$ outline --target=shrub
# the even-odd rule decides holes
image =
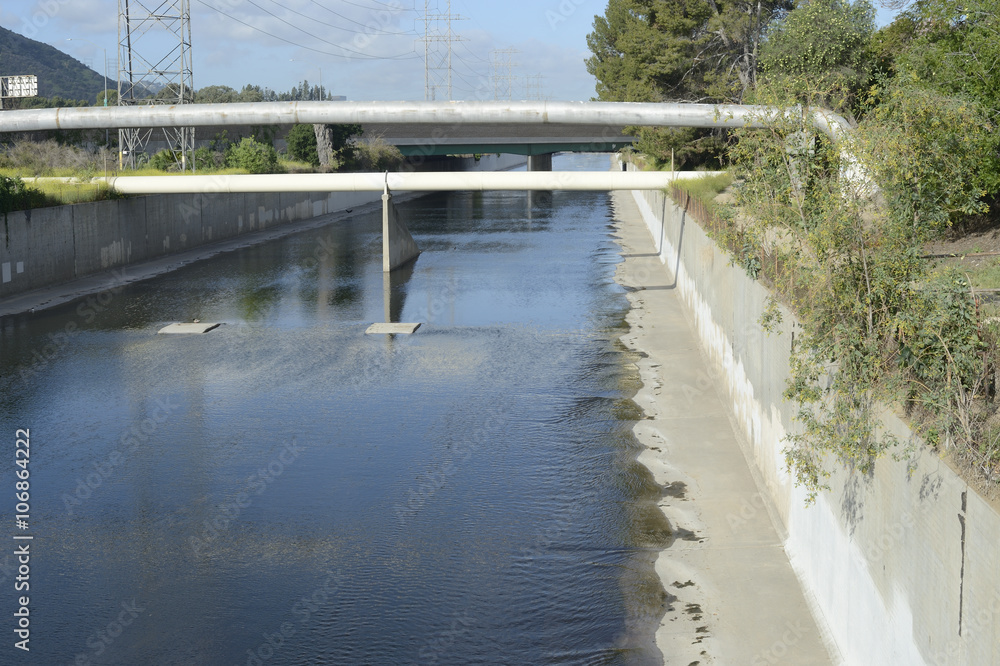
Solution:
[[[355,146],[354,165],[358,170],[380,172],[396,170],[401,166],[405,158],[396,146],[389,144],[381,136],[367,141],[360,142]]]
[[[230,147],[226,156],[226,166],[243,170],[251,174],[275,173],[279,170],[277,153],[271,145],[258,142],[255,138],[249,137]]]
[[[43,193],[25,184],[20,178],[14,177],[0,176],[0,211],[5,217],[8,212],[29,209],[33,207],[46,205],[48,201]]]
[[[176,151],[164,149],[158,152],[150,159],[149,166],[161,171],[172,171],[177,169],[177,165],[180,160],[180,151]]]
[[[71,172],[83,170],[103,171],[105,155],[100,152],[91,152],[67,145],[60,144],[54,140],[40,141],[19,141],[8,148],[0,157],[0,168],[15,168],[25,175],[36,176],[51,176],[58,172]]]

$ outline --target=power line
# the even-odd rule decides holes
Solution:
[[[370,26],[343,15],[322,5],[315,0],[310,0],[313,4],[330,13],[342,19],[368,29]],[[292,9],[279,4],[275,0],[271,1],[287,10],[300,15],[310,20],[332,27],[357,34],[366,34],[359,31],[353,31],[326,23]],[[417,35],[416,30],[401,32],[379,31],[379,34],[396,35]],[[367,9],[374,9],[369,7],[364,7]],[[355,6],[361,7],[360,4]]]
[[[397,55],[391,56],[373,56],[349,49],[322,39],[320,41],[345,50],[360,54],[359,56],[353,56],[325,51],[276,35],[244,21],[209,4],[204,0],[195,0],[200,4],[217,12],[222,15],[255,31],[275,39],[303,49],[309,51],[334,57],[355,60],[408,60],[420,58],[416,53],[410,56]]]
[[[525,75],[525,99],[531,101],[543,101],[546,99],[543,93],[543,81],[545,77],[543,74]]]
[[[451,13],[451,0],[447,0],[447,11],[443,14],[430,14],[430,0],[425,0],[424,15],[423,19],[424,25],[425,100],[432,100],[436,98],[436,89],[445,84],[447,91],[447,100],[453,100],[452,78],[453,72],[452,66],[453,42],[464,40],[452,31],[452,20],[461,20],[465,18]],[[446,54],[434,53],[435,59],[435,65],[431,64],[432,49],[431,43],[443,42],[446,46]],[[442,32],[437,26],[439,22],[444,22],[447,28]],[[431,24],[435,24],[435,29],[432,35]]]
[[[407,32],[385,31],[376,28],[373,31],[370,26],[365,26],[367,31],[360,31],[342,27],[334,24],[322,21],[316,18],[280,4],[275,0],[270,1],[285,10],[300,16],[308,20],[322,25],[353,34],[404,35],[408,35],[412,36],[417,34],[415,30]],[[331,10],[327,10],[339,17],[362,26],[365,25],[343,16]],[[318,6],[323,7],[315,2]]]
[[[321,42],[362,56],[371,57],[364,53],[329,41],[317,35],[313,34],[275,14],[264,8],[252,0],[245,0],[245,1],[283,23]],[[389,59],[394,59],[393,55],[386,58]]]
[[[491,50],[491,77],[494,88],[494,100],[511,100],[513,96],[513,85],[514,77],[512,71],[515,64],[512,57],[519,52],[517,49],[511,48]]]
[[[400,12],[417,12],[416,8],[412,9],[383,3],[376,0],[372,0],[373,3],[389,10]],[[346,4],[366,9],[374,9],[373,7],[362,5],[346,0],[339,0],[345,4]]]

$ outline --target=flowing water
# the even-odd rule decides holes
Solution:
[[[379,214],[362,214],[260,246],[239,250],[61,307],[0,320],[0,428],[8,455],[0,481],[8,544],[0,558],[3,653],[27,664],[657,664],[651,637],[665,600],[651,563],[671,534],[654,503],[663,492],[634,458],[640,449],[630,431],[638,412],[629,398],[639,386],[633,359],[618,341],[629,304],[612,276],[619,259],[612,234],[613,210],[606,192],[433,194],[397,205],[423,252],[413,266],[383,281]],[[30,534],[30,654],[13,649],[16,610],[14,533]],[[30,428],[30,527],[22,533],[14,527],[14,438],[18,428]],[[204,336],[155,335],[165,323],[196,319],[224,324]],[[394,321],[424,323],[413,336],[366,336],[368,323],[384,320],[387,311]],[[558,156],[555,169],[605,169],[607,156]]]

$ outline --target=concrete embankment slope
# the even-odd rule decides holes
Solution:
[[[768,300],[768,291],[735,266],[694,221],[662,192],[632,192],[655,248],[650,251],[669,271],[666,286],[683,305],[708,364],[708,374],[736,425],[744,451],[760,490],[747,489],[738,511],[725,517],[736,533],[768,507],[773,507],[775,524],[794,569],[845,663],[866,665],[965,664],[972,666],[1000,663],[1000,514],[932,451],[915,440],[905,424],[891,414],[884,415],[885,426],[913,447],[879,460],[872,475],[862,476],[837,468],[813,506],[805,506],[805,491],[795,487],[783,461],[784,435],[797,426],[793,420],[795,406],[783,400],[793,336],[801,330],[790,312],[783,310],[783,321],[770,336],[757,324]],[[683,374],[662,388],[681,409],[687,396],[704,389]],[[756,663],[802,663],[788,655],[780,657],[772,649],[771,658]],[[774,637],[784,630],[780,623],[769,630]],[[745,573],[751,577],[754,565],[747,561]],[[733,663],[755,663],[747,656]]]
[[[619,241],[625,257],[616,277],[630,292],[629,332],[621,341],[646,356],[638,365],[644,388],[633,398],[646,414],[634,429],[638,439],[648,448],[638,458],[667,490],[660,505],[674,529],[674,541],[657,559],[656,570],[667,593],[667,611],[655,635],[666,664],[831,664],[829,652],[783,547],[783,535],[776,527],[769,500],[761,493],[741,448],[723,396],[719,374],[704,357],[669,270],[660,261],[636,203],[627,191],[613,194]]]
[[[2,221],[0,232],[0,315],[56,305],[86,294],[154,275],[215,253],[303,229],[305,225],[330,221],[318,218],[381,203],[381,192],[243,193],[208,193],[159,195],[11,212]],[[525,157],[510,155],[488,156],[479,159],[452,159],[446,163],[454,170],[482,171],[505,170],[525,163]],[[441,165],[442,159],[420,165],[419,171]]]

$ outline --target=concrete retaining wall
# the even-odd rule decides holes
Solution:
[[[829,481],[831,491],[822,493],[812,507],[805,507],[805,491],[795,487],[783,461],[784,435],[794,427],[794,406],[783,399],[792,338],[801,329],[786,309],[779,333],[765,334],[757,324],[770,294],[729,261],[728,256],[661,191],[633,192],[664,263],[676,276],[676,287],[691,316],[707,356],[722,379],[733,414],[743,436],[746,455],[762,489],[772,498],[786,533],[785,548],[807,594],[829,628],[847,664],[996,664],[1000,662],[1000,522],[997,511],[935,454],[915,440],[905,424],[891,414],[885,415],[886,427],[915,447],[900,460],[884,457],[869,477],[838,470]]]
[[[297,222],[367,204],[380,202],[381,192],[293,193],[225,194],[213,193],[149,196],[117,201],[106,201],[13,212],[0,221],[0,299],[35,289],[55,285],[96,273],[138,263],[255,231]],[[445,162],[454,171],[487,171],[508,169],[525,164],[524,156],[488,155],[478,161],[468,158],[432,161],[435,165]]]
[[[282,224],[286,224],[378,201],[381,193],[246,194],[204,194],[149,196],[120,201],[105,201],[8,213],[0,241],[0,298],[163,256],[194,247]]]

